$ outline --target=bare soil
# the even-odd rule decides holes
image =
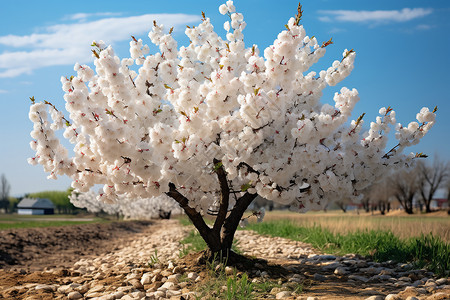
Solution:
[[[151,224],[149,221],[130,221],[126,222],[99,223],[93,224],[83,224],[72,226],[51,227],[39,228],[25,228],[4,230],[0,231],[0,269],[8,270],[37,271],[41,271],[52,268],[61,267],[69,267],[76,261],[86,256],[97,256],[117,249],[123,243],[123,239],[131,238],[132,234],[139,232]]]

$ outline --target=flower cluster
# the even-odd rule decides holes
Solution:
[[[146,219],[159,218],[161,211],[166,212],[171,212],[172,215],[182,214],[182,211],[177,202],[165,195],[157,197],[142,199],[131,199],[122,195],[118,197],[117,201],[114,203],[106,203],[97,199],[97,195],[94,191],[90,191],[83,193],[74,193],[69,196],[70,202],[75,206],[81,208],[85,208],[92,213],[98,213],[103,212],[110,215],[118,215],[122,216],[126,219]]]
[[[336,60],[329,68],[318,73],[308,70],[324,55],[331,40],[320,44],[315,37],[308,37],[296,18],[291,18],[272,44],[261,53],[256,44],[246,49],[243,33],[245,26],[243,15],[236,12],[232,0],[220,6],[220,12],[229,16],[230,21],[225,22],[226,39],[222,39],[214,30],[209,18],[204,16],[200,25],[185,30],[191,44],[179,48],[171,33],[155,22],[149,37],[160,52],[149,55],[149,47],[133,37],[130,46],[131,58],[119,59],[111,47],[94,41],[95,71],[86,65],[75,64],[75,76],[62,78],[68,119],[49,102],[31,104],[30,118],[34,124],[31,146],[37,153],[29,162],[42,164],[52,179],[59,175],[69,175],[77,192],[86,192],[97,183],[104,186],[98,197],[104,201],[116,203],[117,195],[126,195],[130,198],[148,198],[157,197],[169,191],[169,185],[174,185],[189,201],[188,206],[205,213],[219,200],[221,187],[214,173],[218,160],[226,173],[230,188],[235,197],[230,197],[230,208],[234,205],[238,196],[248,192],[287,205],[298,212],[320,207],[331,201],[358,200],[361,196],[358,192],[383,175],[388,167],[408,165],[416,155],[401,154],[405,147],[416,144],[434,124],[435,113],[425,108],[416,116],[418,121],[405,126],[396,123],[395,112],[390,108],[382,108],[367,132],[362,132],[363,116],[351,121],[351,114],[359,98],[357,90],[344,88],[334,95],[334,105],[322,104],[320,100],[324,88],[338,83],[352,72],[355,55],[354,50],[344,50],[341,60]],[[66,139],[74,145],[72,158],[55,135],[55,131],[63,128]],[[397,146],[386,151],[387,135],[392,126],[396,130]]]

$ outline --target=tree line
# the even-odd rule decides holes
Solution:
[[[446,190],[446,196],[450,215],[450,164],[437,157],[432,163],[424,161],[419,161],[413,168],[407,169],[402,169],[390,172],[379,182],[368,187],[364,194],[365,194],[362,204],[365,211],[378,210],[383,214],[389,211],[392,207],[393,202],[397,201],[407,214],[412,214],[416,211],[428,213],[432,211],[432,201],[435,199],[436,193],[439,189]]]

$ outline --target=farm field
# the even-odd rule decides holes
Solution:
[[[420,214],[408,215],[401,211],[395,211],[384,215],[361,212],[358,214],[352,211],[344,213],[341,211],[317,212],[309,212],[304,214],[300,214],[287,211],[274,211],[267,212],[264,221],[289,220],[298,226],[307,227],[319,226],[327,229],[333,233],[338,233],[343,234],[356,231],[373,230],[391,231],[395,235],[402,239],[431,234],[439,238],[448,243],[450,242],[450,217],[446,211],[440,211],[428,214]]]
[[[76,215],[62,215],[58,214],[50,215],[29,215],[7,214],[0,214],[0,230],[15,228],[34,228],[43,227],[66,226],[90,223],[96,223],[107,222],[107,220],[89,215],[78,216]]]

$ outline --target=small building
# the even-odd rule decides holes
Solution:
[[[17,206],[18,210],[18,214],[23,215],[45,215],[54,214],[54,205],[50,200],[41,198],[35,198],[37,199],[29,198],[24,198],[19,202]]]

